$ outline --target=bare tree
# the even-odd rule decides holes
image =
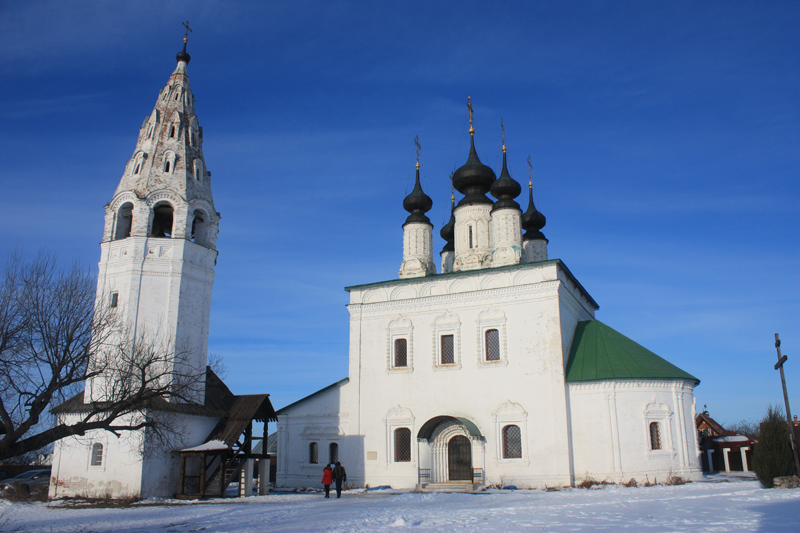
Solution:
[[[115,310],[97,305],[95,279],[77,264],[66,270],[58,270],[54,258],[42,252],[31,263],[24,263],[17,252],[7,262],[0,288],[0,461],[40,449],[66,436],[83,436],[87,431],[102,429],[117,433],[145,428],[149,435],[166,444],[181,431],[172,422],[169,414],[200,406],[205,370],[191,366],[186,350],[175,346],[174,339],[163,338],[156,332],[131,335]],[[48,413],[57,404],[60,415],[53,420]]]

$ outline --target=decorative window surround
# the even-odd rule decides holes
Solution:
[[[387,330],[387,372],[394,373],[409,373],[413,372],[413,326],[411,320],[403,316],[399,316],[389,324]],[[405,339],[406,343],[406,366],[396,366],[396,341]]]
[[[643,414],[644,422],[642,429],[644,434],[644,441],[646,444],[648,455],[652,457],[665,456],[672,456],[674,449],[671,432],[671,422],[673,413],[667,405],[657,401],[653,397],[653,401],[645,406]],[[658,433],[661,447],[658,449],[653,449],[651,441],[651,423],[658,423]]]
[[[405,461],[396,461],[396,430],[403,428],[413,432],[415,418],[411,410],[398,405],[388,411],[384,420],[386,427],[386,461],[389,466],[395,465],[399,467],[405,467],[408,465],[415,464],[415,447],[412,445],[415,441],[409,432],[409,446],[410,450],[409,460]]]
[[[456,370],[461,368],[461,343],[460,330],[461,322],[458,316],[449,312],[445,312],[434,321],[433,349],[432,352],[434,356],[433,364],[434,370]],[[442,355],[443,344],[442,337],[452,334],[453,352],[453,363],[442,363]]]
[[[529,442],[527,434],[527,424],[528,412],[519,404],[508,400],[495,409],[493,413],[495,424],[495,438],[496,446],[495,457],[498,465],[503,465],[526,466],[530,464],[530,459]],[[511,425],[519,427],[521,453],[519,457],[504,457],[504,428]]]
[[[479,314],[477,325],[478,345],[480,349],[477,363],[479,367],[503,367],[508,365],[506,325],[507,320],[503,311],[499,309],[490,308]],[[487,351],[486,332],[492,329],[498,330],[499,359],[493,360],[487,359]]]

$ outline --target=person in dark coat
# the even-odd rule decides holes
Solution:
[[[333,470],[333,477],[336,486],[337,498],[341,497],[342,486],[345,481],[346,483],[346,472],[344,468],[339,461],[337,461]]]
[[[322,482],[324,486],[325,494],[325,498],[330,498],[330,487],[332,483],[333,479],[333,472],[329,464],[324,467]]]

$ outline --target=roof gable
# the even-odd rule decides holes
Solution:
[[[594,381],[610,379],[672,379],[693,381],[697,385],[700,380],[686,372],[608,326],[597,320],[578,322],[574,335],[566,370],[566,382]]]

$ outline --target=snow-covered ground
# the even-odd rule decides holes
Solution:
[[[553,492],[535,491],[490,491],[477,494],[427,494],[386,491],[349,491],[340,498],[325,499],[317,493],[274,493],[267,496],[188,503],[168,502],[155,506],[138,506],[122,509],[76,509],[50,504],[27,504],[0,502],[1,531],[54,532],[229,532],[273,531],[278,532],[458,531],[507,532],[531,530],[556,531],[701,531],[800,531],[800,490],[764,490],[757,481],[733,477],[711,477],[707,481],[678,486],[659,486],[631,488],[616,486],[588,489],[567,489]]]

